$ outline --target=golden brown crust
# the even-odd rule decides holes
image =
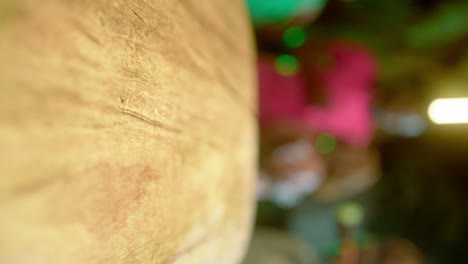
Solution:
[[[0,21],[0,220],[0,262],[29,259],[51,263],[236,263],[243,253],[250,229],[253,206],[254,155],[256,127],[254,113],[256,98],[254,88],[254,56],[242,1],[103,0],[75,1],[47,0],[0,0],[10,11]]]

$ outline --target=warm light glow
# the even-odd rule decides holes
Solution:
[[[364,216],[364,211],[361,205],[357,203],[353,202],[346,202],[344,203],[339,205],[337,209],[337,220],[342,224],[349,227],[357,226],[363,220]]]
[[[437,99],[433,101],[430,105],[428,109],[428,113],[430,118],[434,123],[439,124],[453,124],[468,123],[468,98],[448,98],[444,99]]]

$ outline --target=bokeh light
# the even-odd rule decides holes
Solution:
[[[350,202],[346,202],[338,206],[337,211],[337,218],[340,223],[346,226],[351,227],[356,226],[362,221],[364,217],[364,213],[363,209],[359,204]]]
[[[297,48],[303,45],[306,39],[306,33],[304,29],[300,27],[294,26],[293,26],[284,31],[283,36],[283,40],[286,46],[290,48]]]
[[[278,72],[283,75],[293,75],[298,71],[299,65],[298,61],[294,56],[286,54],[284,54],[278,56],[275,61],[275,67]]]
[[[437,99],[433,101],[430,105],[428,109],[428,113],[430,118],[434,123],[439,124],[455,124],[468,123],[468,98],[448,98],[444,99]]]
[[[318,136],[315,141],[315,146],[318,152],[323,154],[327,154],[332,152],[335,150],[336,146],[336,140],[334,136],[330,134],[326,133],[325,133],[318,135]]]

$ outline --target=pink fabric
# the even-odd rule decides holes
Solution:
[[[315,131],[332,133],[338,138],[348,143],[361,146],[369,144],[372,138],[373,130],[371,113],[372,101],[372,87],[376,72],[376,64],[370,53],[364,48],[345,42],[339,42],[329,45],[326,51],[333,61],[332,66],[319,72],[315,69],[310,70],[307,74],[315,74],[321,85],[325,90],[330,103],[326,106],[316,106],[308,104],[306,98],[306,87],[301,74],[293,76],[284,76],[277,73],[272,62],[265,59],[259,59],[259,76],[260,118],[261,122],[277,121],[283,119],[294,119],[308,126]]]

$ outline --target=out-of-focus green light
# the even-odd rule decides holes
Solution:
[[[256,26],[263,26],[272,24],[285,22],[297,16],[317,12],[323,8],[327,1],[325,0],[245,0],[249,9],[252,20]]]
[[[303,45],[306,39],[306,34],[303,28],[295,26],[293,26],[284,31],[283,36],[283,40],[286,46],[290,48],[297,48]]]
[[[336,147],[336,140],[331,134],[325,133],[324,134],[320,134],[316,139],[315,144],[315,146],[319,153],[326,154],[330,153],[334,151]]]
[[[339,222],[346,226],[351,227],[358,225],[363,219],[364,217],[364,213],[362,208],[359,204],[355,203],[347,202],[348,203],[341,204],[338,208],[337,213],[337,217]]]
[[[285,54],[277,57],[275,61],[275,67],[278,72],[283,75],[292,75],[296,73],[299,67],[299,64],[297,60],[294,56]]]

